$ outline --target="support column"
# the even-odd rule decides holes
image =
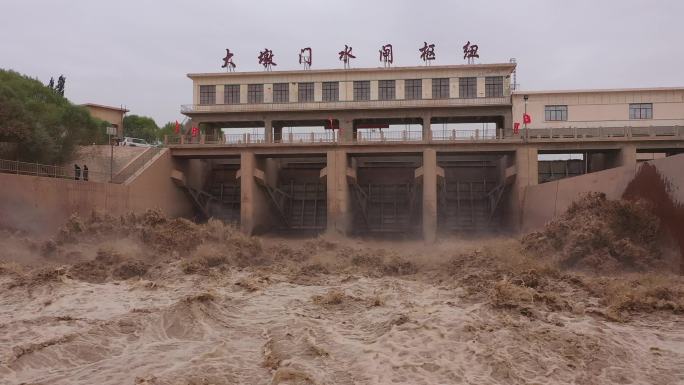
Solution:
[[[438,169],[435,149],[426,149],[423,153],[423,197],[422,218],[423,236],[425,241],[430,243],[436,241],[437,229],[437,181]]]
[[[266,143],[273,143],[273,128],[272,121],[269,119],[265,119],[264,122],[264,139]]]
[[[513,127],[513,119],[512,112],[509,111],[503,114],[503,125],[502,130],[500,130],[502,131],[497,130],[497,135],[499,135],[501,131],[502,132],[503,132],[503,136],[500,136],[501,140],[502,139],[506,136],[506,134],[512,135]]]
[[[256,168],[256,161],[254,153],[250,152],[244,152],[241,154],[239,175],[241,187],[241,203],[240,207],[241,211],[241,219],[240,223],[241,231],[247,235],[252,235],[255,226],[254,219],[255,194],[258,187],[254,180],[254,176]]]
[[[526,187],[538,184],[538,149],[535,147],[527,146],[517,148],[515,155],[515,180],[512,187],[510,200],[510,226],[516,231],[520,231],[522,227],[522,216],[525,199]]]
[[[422,117],[422,137],[423,141],[429,141],[432,139],[431,124],[431,118],[433,118],[429,115],[426,115]]]
[[[240,178],[241,193],[241,219],[240,226],[243,233],[247,235],[252,235],[257,231],[264,231],[274,224],[275,219],[271,212],[269,200],[262,188],[257,183],[257,178],[263,183],[270,183],[271,177],[263,171],[259,164],[258,160],[253,152],[241,152],[240,169],[238,173],[238,178]],[[271,172],[267,166],[266,172]]]
[[[625,166],[630,166],[635,167],[637,163],[637,156],[636,145],[632,144],[627,144],[622,146],[618,154],[616,167]]]
[[[348,235],[351,229],[352,216],[348,177],[348,168],[347,152],[343,150],[333,150],[327,152],[326,180],[327,186],[327,232],[337,234]]]
[[[340,142],[349,143],[354,142],[354,125],[352,119],[347,119],[339,118],[339,124],[338,141]]]

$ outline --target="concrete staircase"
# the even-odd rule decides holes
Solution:
[[[125,183],[130,178],[138,171],[142,168],[151,160],[164,149],[160,147],[150,147],[145,149],[134,158],[127,163],[121,170],[112,177],[112,183]]]

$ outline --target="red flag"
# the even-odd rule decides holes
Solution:
[[[180,125],[178,121],[176,119],[175,124],[175,130],[174,130],[177,135],[180,131]]]
[[[195,137],[197,136],[199,132],[199,128],[197,127],[192,127],[191,132],[192,136]]]
[[[530,124],[531,122],[531,116],[529,114],[525,113],[523,115],[523,122],[526,124]]]
[[[515,122],[514,125],[513,130],[513,132],[516,136],[519,132],[520,124],[519,122]]]

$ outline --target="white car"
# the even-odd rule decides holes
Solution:
[[[124,146],[139,147],[153,147],[153,145],[146,142],[146,140],[138,138],[124,137],[120,144],[120,145]]]

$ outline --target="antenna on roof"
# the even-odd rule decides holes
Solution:
[[[520,87],[519,86],[517,82],[517,73],[516,75],[517,69],[517,64],[512,73],[512,79],[513,81],[511,86],[512,90],[516,90]],[[513,64],[515,64],[517,63],[516,58],[510,58],[509,62]]]

